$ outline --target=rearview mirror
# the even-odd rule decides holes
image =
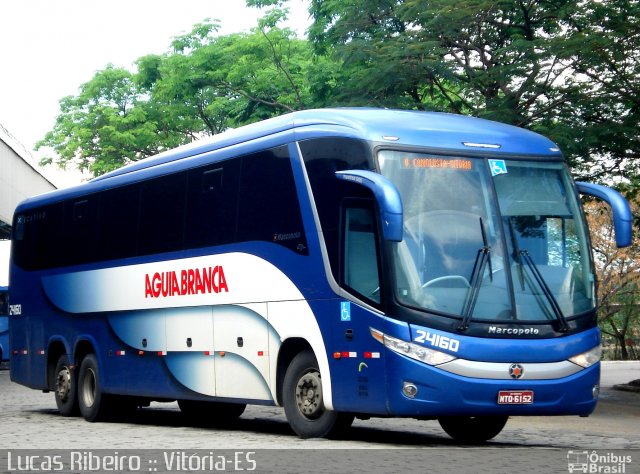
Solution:
[[[608,187],[600,185],[582,182],[576,182],[577,189],[580,193],[595,197],[606,202],[612,208],[616,243],[617,247],[626,247],[631,245],[632,237],[632,213],[629,205],[626,199],[618,192]]]
[[[402,241],[403,235],[403,211],[402,200],[398,190],[394,184],[380,174],[364,170],[348,170],[335,172],[335,176],[339,179],[364,186],[372,191],[378,205],[382,227],[384,240],[396,242]]]

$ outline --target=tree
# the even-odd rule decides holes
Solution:
[[[587,124],[581,137],[582,141],[583,156],[601,156],[607,158],[596,163],[585,161],[583,168],[590,167],[589,174],[599,179],[607,179],[613,175],[629,183],[628,189],[635,192],[639,189],[640,165],[640,139],[637,126],[640,122],[640,2],[636,0],[607,0],[606,2],[594,1],[585,2],[583,20],[571,38],[577,45],[579,50],[573,63],[575,70],[574,84],[582,89],[587,99],[580,107],[577,115]]]
[[[50,147],[57,153],[57,158],[47,157],[43,163],[55,162],[63,167],[71,165],[98,175],[184,143],[231,128],[316,104],[313,92],[323,90],[315,71],[324,67],[322,58],[314,61],[312,49],[307,41],[298,39],[291,30],[276,26],[287,12],[274,8],[259,23],[258,27],[250,32],[221,36],[217,34],[217,22],[208,20],[195,25],[190,33],[174,38],[169,51],[163,55],[147,55],[136,60],[137,72],[132,72],[109,65],[81,87],[78,95],[64,98],[60,103],[61,111],[54,127],[37,146]]]
[[[637,0],[605,2],[590,0],[575,2],[567,0],[472,0],[462,3],[449,0],[311,0],[311,11],[314,21],[309,33],[317,52],[335,55],[344,64],[342,78],[345,82],[336,98],[341,102],[446,111],[488,118],[532,129],[551,137],[561,146],[574,170],[584,178],[624,178],[633,186],[638,186],[638,167],[633,160],[637,154],[638,90],[640,83],[638,68],[640,14]]]
[[[157,72],[157,78],[151,90],[159,101],[192,108],[192,115],[197,116],[204,122],[207,134],[215,134],[229,127],[303,108],[309,100],[306,82],[306,70],[310,63],[312,53],[305,41],[297,39],[292,31],[262,23],[249,34],[241,33],[216,37],[214,28],[198,24],[190,34],[176,38],[172,43],[173,53],[165,57]]]
[[[50,146],[57,152],[56,163],[62,167],[72,164],[79,169],[89,171],[96,176],[114,168],[157,152],[165,143],[178,141],[175,136],[158,134],[159,113],[147,101],[136,85],[134,74],[109,64],[104,70],[100,71],[88,82],[82,85],[78,95],[65,97],[60,102],[60,113],[53,128],[37,146]],[[51,163],[54,159],[49,157],[42,160],[43,164]]]
[[[81,88],[79,95],[61,100],[61,113],[52,132],[38,145],[53,147],[60,165],[71,163],[97,174],[181,143],[292,110],[330,105],[367,105],[453,112],[488,118],[525,127],[549,136],[561,146],[573,171],[582,180],[614,182],[632,193],[640,188],[640,140],[637,131],[640,114],[640,0],[580,0],[471,0],[462,3],[446,0],[311,0],[310,12],[315,20],[310,29],[311,45],[278,24],[287,16],[286,0],[246,0],[249,6],[269,8],[252,32],[219,37],[215,20],[196,24],[191,32],[175,38],[168,53],[139,58],[136,73],[109,66]],[[124,110],[118,101],[127,100]]]
[[[640,239],[636,231],[631,247],[617,248],[614,243],[612,220],[608,206],[602,203],[591,201],[586,204],[585,208],[590,230],[592,246],[597,273],[599,309],[599,324],[603,333],[613,338],[621,352],[621,358],[626,360],[630,357],[628,340],[633,340],[632,336],[640,336],[640,322],[638,309],[640,305]],[[638,207],[637,203],[633,203],[633,209],[637,216]]]

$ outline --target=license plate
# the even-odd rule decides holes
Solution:
[[[521,391],[505,390],[498,392],[498,404],[532,404],[534,399],[534,392],[530,390]]]

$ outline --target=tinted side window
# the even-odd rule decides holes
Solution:
[[[240,175],[240,160],[236,159],[218,163],[205,167],[194,169],[189,172],[186,223],[186,236],[185,247],[194,248],[226,244],[234,242],[236,237],[238,190]]]
[[[98,198],[94,195],[65,202],[64,209],[64,219],[62,226],[64,234],[61,246],[60,253],[64,255],[64,262],[59,262],[68,265],[79,264],[92,261],[98,256],[99,250],[95,244],[97,236],[98,212]]]
[[[28,271],[99,261],[103,261],[254,240],[272,242],[303,254],[308,252],[293,174],[287,147],[273,149],[113,189],[51,205],[16,216],[14,224],[14,257],[17,264]]]
[[[8,315],[8,303],[9,305],[8,297],[8,293],[4,291],[0,292],[0,316],[3,316]]]
[[[376,224],[374,212],[374,202],[365,200],[346,200],[343,209],[342,264],[342,284],[354,292],[375,303],[380,303],[380,293],[379,272]]]
[[[181,172],[143,182],[141,190],[140,219],[138,237],[138,254],[143,255],[180,250],[183,246],[183,235],[186,195],[186,172]]]
[[[139,184],[105,191],[100,194],[100,216],[98,240],[99,255],[98,260],[106,260],[131,257],[136,255],[136,237],[138,226],[139,194]]]
[[[343,138],[329,138],[305,140],[299,143],[313,193],[313,197],[320,221],[331,267],[335,279],[339,282],[339,246],[340,208],[343,200],[348,197],[367,197],[371,194],[361,186],[339,180],[335,176],[336,171],[357,169],[368,170],[374,169],[372,155],[366,143],[358,140]]]
[[[242,160],[242,178],[240,186],[240,199],[238,207],[238,241],[247,241],[256,240],[273,242],[303,254],[308,254],[307,246],[293,173],[287,147],[283,146],[275,149],[244,156]]]
[[[58,203],[31,210],[16,216],[15,220],[12,246],[14,259],[18,265],[27,270],[32,270],[40,268],[50,268],[60,264],[64,249],[59,248],[64,242],[64,238],[61,234],[65,228],[61,225],[63,218],[63,203]]]

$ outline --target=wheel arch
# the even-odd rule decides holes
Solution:
[[[59,338],[50,339],[47,350],[46,375],[47,388],[54,391],[56,382],[56,376],[55,371],[58,360],[63,355],[70,355],[66,342]]]
[[[283,342],[279,350],[278,355],[276,379],[276,390],[277,404],[282,406],[282,398],[284,379],[286,371],[294,357],[301,352],[305,350],[309,350],[313,352],[312,346],[304,338],[289,338]]]
[[[92,354],[96,355],[96,359],[99,365],[101,363],[100,359],[97,354],[95,341],[92,340],[88,337],[80,337],[76,342],[74,349],[73,357],[74,365],[79,367],[82,361],[88,354]]]
[[[47,387],[51,390],[55,389],[55,369],[59,358],[63,355],[67,355],[70,362],[73,368],[78,368],[83,358],[90,353],[96,353],[95,348],[95,343],[87,337],[83,338],[79,338],[76,342],[73,351],[70,351],[67,342],[61,338],[54,338],[49,341],[47,352],[47,366],[46,375]]]

